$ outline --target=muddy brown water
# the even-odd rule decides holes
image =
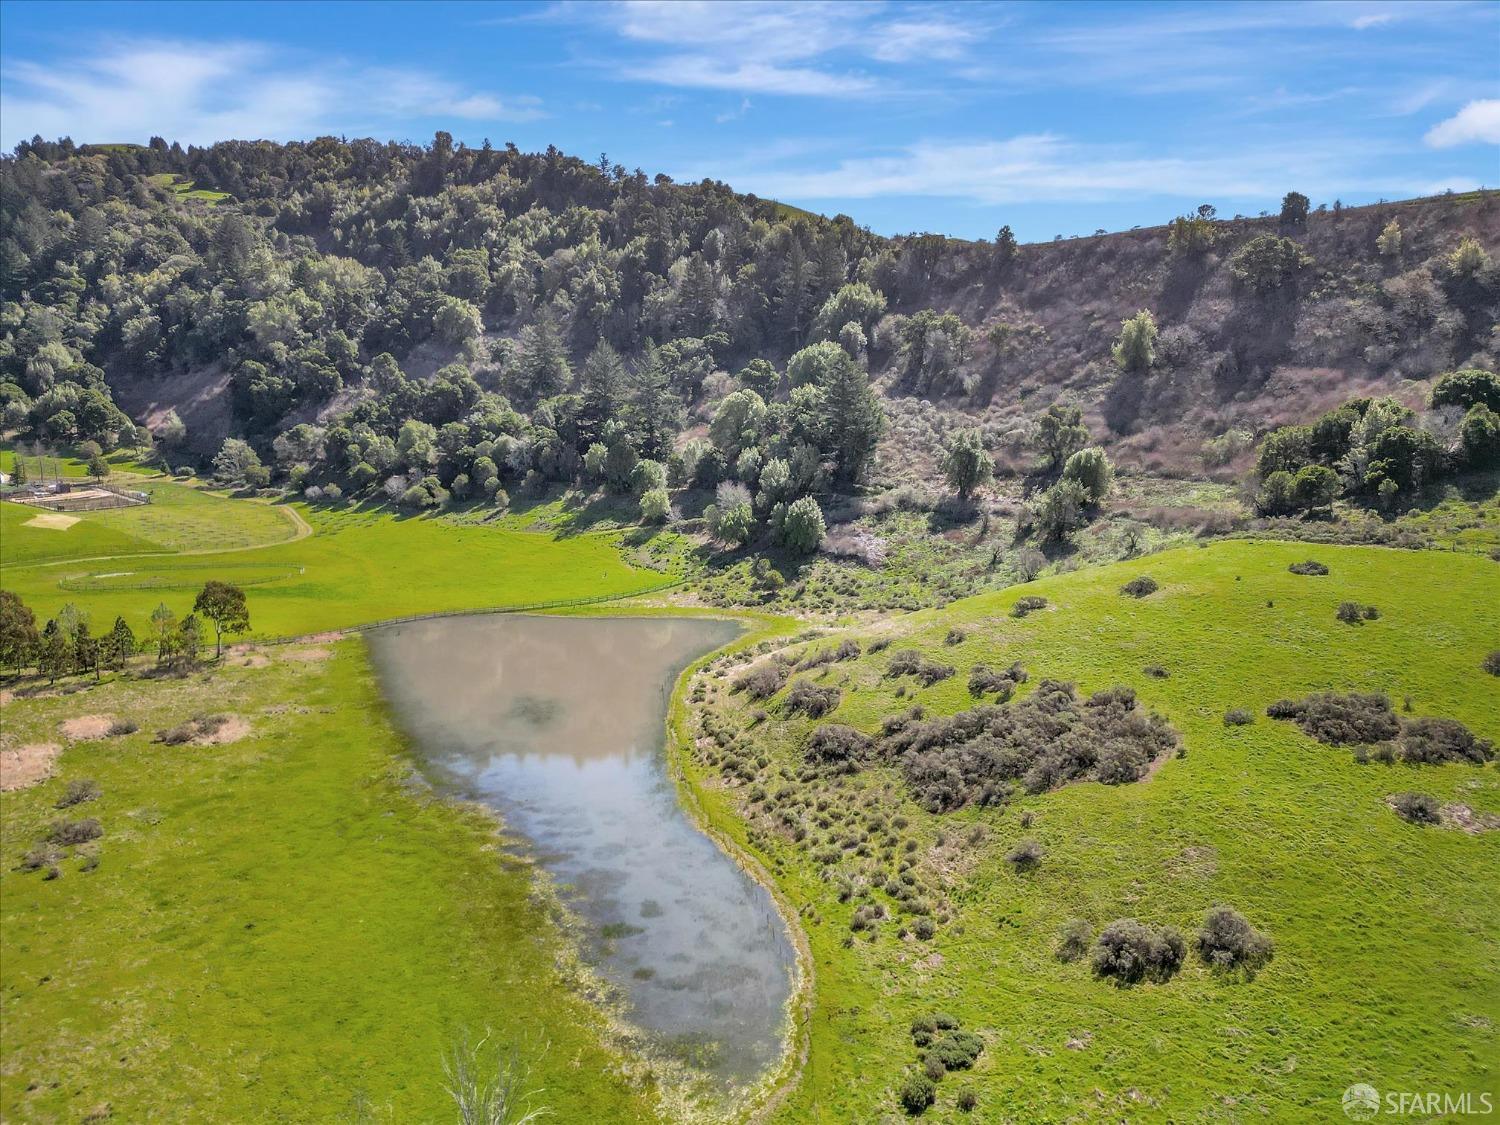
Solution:
[[[680,805],[664,759],[664,721],[672,685],[688,662],[736,637],[740,627],[728,621],[652,618],[571,618],[508,615],[445,618],[380,628],[367,636],[384,694],[416,747],[429,778],[441,791],[494,807],[559,884],[564,899],[586,925],[585,958],[623,995],[629,1019],[667,1050],[730,1086],[752,1083],[778,1060],[795,962],[794,949],[768,893],[695,827]]]

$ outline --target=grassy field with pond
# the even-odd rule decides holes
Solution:
[[[899,1115],[898,1087],[920,1065],[911,1022],[932,1012],[950,1013],[985,1042],[975,1067],[942,1077],[928,1120],[1309,1120],[1336,1114],[1343,1089],[1362,1080],[1382,1089],[1494,1091],[1500,1055],[1495,967],[1500,960],[1500,833],[1417,827],[1396,817],[1385,798],[1413,789],[1485,814],[1500,813],[1497,767],[1358,764],[1349,749],[1325,746],[1263,713],[1273,700],[1321,689],[1382,691],[1413,714],[1457,718],[1488,739],[1500,739],[1500,680],[1480,668],[1500,640],[1500,567],[1474,555],[1232,541],[1066,574],[791,648],[796,657],[852,637],[864,655],[795,675],[842,692],[831,720],[877,734],[882,719],[917,704],[936,716],[974,706],[967,685],[971,665],[1023,663],[1031,675],[1021,697],[1043,677],[1076,681],[1082,695],[1123,683],[1178,730],[1185,751],[1143,782],[1111,786],[1088,782],[990,807],[934,815],[914,801],[896,769],[875,764],[848,776],[808,777],[803,750],[812,720],[785,717],[785,692],[759,703],[727,689],[741,667],[724,665],[695,681],[690,719],[726,724],[733,755],[715,763],[702,725],[675,751],[702,793],[709,820],[764,862],[806,925],[817,969],[808,1066],[780,1121],[868,1121]],[[1121,916],[1177,926],[1192,942],[1207,910],[1232,905],[1275,942],[1274,957],[1253,979],[1211,971],[1191,956],[1170,982],[1118,988],[1054,956],[1061,929],[1076,917],[1098,930]],[[904,858],[936,926],[925,941],[886,887]],[[891,655],[908,648],[957,670],[932,686],[884,677]],[[1014,869],[1004,858],[1025,837],[1038,841],[1044,856],[1033,870]],[[1343,599],[1379,606],[1381,617],[1350,626],[1334,616]],[[1148,573],[1162,588],[1142,600],[1120,595],[1121,584]],[[1290,574],[1287,566],[1311,555],[1332,568],[1324,578]],[[1022,594],[1048,598],[1049,607],[1018,620],[1009,611]],[[879,905],[887,915],[870,928],[851,929],[852,918]],[[1226,726],[1229,709],[1249,709],[1253,724]],[[957,1107],[964,1090],[976,1099],[972,1119]]]
[[[651,1115],[650,1082],[627,1081],[623,1059],[604,1047],[603,1019],[569,980],[569,948],[545,899],[535,895],[531,865],[498,846],[491,819],[432,798],[407,764],[356,639],[331,646],[241,655],[180,680],[125,677],[65,694],[15,700],[4,708],[4,745],[67,743],[53,778],[31,789],[0,795],[0,858],[5,954],[0,975],[7,1033],[0,1083],[0,1118],[41,1122],[79,1121],[106,1108],[111,1119],[433,1121],[449,1114],[441,1057],[462,1029],[524,1047],[535,1062],[532,1081],[563,1120],[634,1120]],[[104,833],[91,843],[58,849],[57,878],[20,868],[56,821],[96,818]],[[153,735],[201,713],[208,702],[240,723],[224,745],[162,744]],[[83,715],[108,716],[140,727],[135,733],[68,742],[60,725]],[[100,796],[62,811],[54,807],[72,782],[95,782]]]
[[[935,716],[970,707],[969,668],[1022,661],[1032,677],[1075,680],[1083,693],[1125,683],[1179,731],[1186,753],[1133,785],[1078,784],[995,808],[928,814],[885,766],[834,779],[798,777],[810,722],[726,691],[735,668],[709,660],[672,709],[687,796],[708,827],[762,865],[806,931],[815,972],[801,1077],[773,1114],[786,1122],[895,1119],[899,1084],[918,1066],[911,1021],[943,1010],[985,1041],[975,1067],[942,1078],[926,1120],[1297,1119],[1328,1114],[1350,1082],[1414,1089],[1492,1089],[1496,1079],[1499,833],[1407,825],[1384,802],[1413,789],[1486,815],[1500,814],[1496,767],[1366,765],[1263,715],[1268,702],[1318,689],[1385,691],[1412,714],[1458,718],[1484,737],[1500,739],[1500,683],[1479,665],[1500,642],[1500,569],[1480,555],[1238,540],[1076,571],[805,642],[794,653],[856,638],[864,654],[799,674],[842,693],[832,720],[867,730],[916,703]],[[496,849],[490,821],[431,799],[412,779],[356,640],[305,649],[272,646],[182,678],[80,681],[5,705],[3,746],[64,745],[52,780],[0,797],[6,1023],[26,1030],[7,1044],[0,1093],[6,1118],[73,1121],[107,1104],[115,1116],[262,1118],[432,1119],[446,1113],[439,1056],[462,1025],[538,1050],[535,1081],[562,1120],[641,1121],[657,1110],[650,1079],[628,1078],[599,1011],[581,999],[567,936],[527,865]],[[501,519],[401,517],[381,509],[295,507],[313,532],[299,539],[283,508],[161,481],[164,502],[132,511],[128,528],[89,517],[48,541],[4,503],[4,580],[44,617],[73,601],[101,627],[123,612],[140,633],[160,600],[183,612],[208,576],[244,584],[257,636],[308,634],[404,614],[626,595],[671,579],[625,559],[685,561],[681,544],[661,553],[618,530],[582,531],[519,512]],[[1192,957],[1170,982],[1118,989],[1053,956],[1064,923],[1132,916],[1194,935],[1205,911],[1232,904],[1275,941],[1275,957],[1253,979],[1211,972]],[[105,834],[58,859],[59,878],[19,868],[57,818],[98,817]],[[204,710],[204,701],[245,721],[243,736],[218,746],[160,744],[151,735]],[[917,938],[876,876],[907,855],[935,929]],[[731,725],[749,775],[730,779],[703,755],[702,717]],[[890,654],[908,648],[957,671],[927,688],[883,676]],[[60,724],[87,714],[130,719],[138,732],[69,742]],[[100,797],[68,811],[53,808],[70,781],[97,781]],[[1015,871],[1004,856],[1024,837],[1045,853],[1035,870]],[[759,618],[756,637],[784,647],[798,627],[788,619]],[[1344,599],[1380,607],[1379,619],[1345,625],[1333,612]],[[1162,587],[1144,600],[1120,596],[1120,584],[1147,573]],[[878,902],[891,910],[874,928],[850,931],[854,911]],[[1327,577],[1295,576],[1286,566],[1309,556],[1329,564]],[[1020,595],[1047,597],[1048,607],[1020,620],[1009,613]],[[1258,716],[1250,726],[1226,727],[1223,713],[1240,706]],[[71,562],[32,544],[69,543]],[[832,870],[812,852],[843,850]],[[640,612],[672,610],[664,593]]]

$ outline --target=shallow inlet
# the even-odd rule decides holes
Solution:
[[[795,955],[769,894],[694,826],[680,805],[664,759],[664,720],[673,683],[687,663],[737,636],[737,624],[703,619],[486,616],[436,619],[381,628],[368,635],[380,683],[438,789],[497,809],[510,829],[524,837],[586,926],[585,957],[623,993],[631,1022],[657,1037],[662,1047],[729,1085],[751,1083],[778,1060]]]

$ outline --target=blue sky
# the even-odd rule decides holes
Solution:
[[[1500,184],[1500,3],[1416,2],[1201,4],[599,3],[0,3],[0,145],[39,133],[85,141],[146,141],[151,134],[201,144],[230,137],[306,138],[327,133],[425,141],[440,127],[464,142],[559,148],[686,180],[706,177],[825,213],[844,212],[882,234],[924,230],[984,238],[1008,222],[1025,241],[1159,222],[1207,201],[1225,215],[1275,209],[1286,189],[1351,203]]]

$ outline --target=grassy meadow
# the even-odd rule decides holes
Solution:
[[[877,733],[881,719],[918,703],[934,716],[973,706],[966,684],[972,664],[1023,662],[1031,677],[1076,680],[1082,694],[1124,683],[1175,726],[1186,750],[1145,781],[1116,786],[1082,782],[995,808],[930,815],[912,800],[894,768],[871,766],[848,778],[798,779],[810,719],[782,719],[779,699],[756,704],[726,690],[737,669],[722,667],[696,681],[696,713],[730,723],[754,781],[729,781],[688,744],[677,748],[714,825],[761,858],[805,923],[817,969],[808,1065],[778,1120],[845,1122],[900,1114],[896,1088],[920,1060],[907,1029],[917,1016],[949,1012],[986,1041],[975,1069],[944,1076],[927,1119],[960,1121],[959,1091],[975,1094],[975,1120],[1326,1120],[1349,1084],[1366,1080],[1381,1089],[1494,1090],[1500,1061],[1500,1000],[1493,983],[1500,952],[1500,834],[1411,826],[1385,806],[1387,795],[1410,790],[1500,813],[1497,767],[1356,764],[1350,751],[1320,744],[1263,712],[1274,699],[1320,689],[1384,691],[1415,714],[1458,718],[1484,737],[1500,740],[1500,682],[1479,664],[1500,642],[1500,569],[1473,555],[1229,541],[1056,577],[814,641],[794,654],[852,637],[866,648],[862,658],[799,674],[843,691],[832,720]],[[1207,910],[1232,905],[1275,941],[1274,958],[1252,980],[1212,972],[1191,956],[1172,981],[1120,989],[1053,955],[1068,920],[1085,918],[1096,932],[1120,916],[1176,925],[1191,942]],[[912,921],[879,886],[897,866],[878,857],[910,855],[938,925],[930,941],[896,934]],[[882,677],[892,652],[912,647],[958,671],[929,689]],[[1046,853],[1034,871],[1016,872],[1003,857],[1028,836]],[[1342,599],[1380,606],[1380,619],[1347,626],[1334,618]],[[850,931],[855,909],[878,902],[892,913],[872,930]],[[1146,573],[1162,588],[1141,601],[1120,595],[1119,586]],[[1008,613],[1021,594],[1046,596],[1052,607],[1019,620]],[[1287,566],[1311,555],[1332,568],[1328,577],[1294,576]],[[1251,726],[1226,727],[1222,716],[1238,706],[1257,714]],[[826,873],[812,853],[844,849]],[[871,830],[872,811],[893,819]]]
[[[0,504],[7,522],[6,584],[45,617],[72,601],[98,625],[122,613],[139,635],[162,600],[184,614],[197,590],[208,577],[243,578],[251,588],[252,636],[263,637],[311,633],[419,613],[621,596],[662,586],[670,576],[625,562],[619,549],[620,536],[613,532],[556,537],[487,523],[459,523],[442,518],[397,515],[383,508],[289,506],[234,499],[171,482],[155,482],[157,503],[93,514],[64,531],[23,527],[9,535],[16,505]],[[95,559],[93,537],[107,533],[130,534],[149,544],[170,544],[179,553],[151,558]],[[60,562],[44,553],[69,536],[77,536],[80,562]],[[313,534],[293,540],[300,520],[311,527]]]
[[[133,722],[139,732],[68,744],[53,778],[31,789],[0,795],[0,858],[5,954],[0,969],[7,1032],[0,1078],[0,1117],[13,1121],[144,1120],[435,1120],[449,1114],[440,1058],[463,1028],[526,1047],[536,1059],[533,1080],[561,1119],[641,1120],[651,1116],[650,1085],[625,1079],[622,1059],[604,1047],[603,1017],[583,999],[566,971],[570,952],[545,901],[535,896],[531,866],[498,846],[491,819],[431,798],[406,763],[357,639],[331,646],[243,654],[181,680],[123,677],[74,692],[13,701],[4,708],[5,745],[64,741],[59,724],[88,713]],[[103,837],[66,851],[54,879],[18,867],[56,819],[97,818]],[[162,745],[152,735],[201,712],[210,705],[249,724],[243,738],[221,745]],[[61,812],[53,807],[71,781],[96,781],[99,797]]]
[[[1494,967],[1500,960],[1500,834],[1408,825],[1384,801],[1408,789],[1500,814],[1497,767],[1365,765],[1263,714],[1273,700],[1317,690],[1381,690],[1412,714],[1451,717],[1500,740],[1500,682],[1479,664],[1500,642],[1500,568],[1479,554],[1241,540],[1180,549],[1064,574],[797,642],[807,628],[792,618],[748,615],[756,630],[736,645],[808,650],[855,638],[863,655],[793,675],[842,690],[831,720],[876,733],[883,718],[919,703],[932,716],[969,708],[969,668],[1021,661],[1031,677],[1076,680],[1082,694],[1124,683],[1173,724],[1186,750],[1143,781],[1114,787],[1084,782],[994,808],[931,815],[910,799],[897,771],[876,765],[837,779],[799,774],[810,721],[727,690],[742,665],[708,657],[686,675],[671,718],[685,798],[711,830],[763,868],[805,933],[815,980],[799,1030],[806,1065],[766,1117],[792,1123],[897,1120],[897,1087],[920,1059],[908,1030],[915,1017],[944,1010],[985,1041],[975,1068],[942,1077],[927,1120],[1301,1120],[1327,1117],[1353,1081],[1390,1089],[1493,1090],[1500,1053]],[[484,816],[434,800],[412,774],[357,640],[246,649],[179,679],[134,672],[25,692],[5,703],[0,746],[61,745],[52,778],[0,797],[0,989],[7,1027],[0,1118],[73,1121],[106,1108],[116,1118],[435,1120],[448,1114],[439,1058],[461,1026],[528,1048],[543,1099],[561,1120],[642,1121],[662,1112],[647,1065],[626,1060],[576,969],[565,921]],[[123,613],[141,636],[158,601],[184,613],[209,576],[244,585],[256,638],[306,635],[406,614],[626,596],[656,589],[694,561],[681,536],[643,537],[559,502],[503,516],[400,517],[385,509],[263,504],[161,479],[152,506],[88,515],[65,531],[24,527],[34,511],[0,503],[4,581],[44,618],[73,601],[101,628]],[[1060,929],[1076,917],[1098,929],[1119,916],[1175,925],[1191,940],[1207,909],[1232,905],[1275,941],[1275,957],[1253,977],[1212,972],[1191,955],[1171,981],[1119,989],[1053,956]],[[98,817],[103,837],[62,851],[56,879],[22,864],[58,818]],[[882,885],[903,855],[932,909],[932,937],[897,936],[904,919]],[[244,721],[223,745],[163,744],[152,735],[209,708]],[[929,688],[883,677],[891,654],[911,647],[957,671]],[[730,779],[703,754],[705,719],[731,727],[749,776]],[[130,720],[136,732],[69,740],[61,724],[84,715]],[[1042,845],[1042,863],[1019,873],[1003,857],[1024,837]],[[63,811],[54,807],[71,781],[96,781],[99,798]],[[675,594],[640,601],[573,612],[672,612]],[[1344,599],[1380,607],[1380,618],[1349,626],[1334,617]],[[878,902],[891,910],[873,929],[850,931],[854,910]],[[1045,596],[1050,606],[1020,620],[1009,613],[1020,595]],[[1332,569],[1325,577],[1291,575],[1287,565],[1311,556]],[[1145,573],[1161,588],[1137,601],[1118,587]],[[1257,715],[1251,726],[1226,727],[1223,715],[1240,706]],[[843,849],[830,872],[814,853]]]

